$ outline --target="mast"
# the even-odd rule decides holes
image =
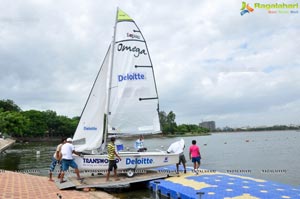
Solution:
[[[109,111],[110,97],[111,93],[112,75],[113,65],[114,55],[115,45],[116,31],[117,27],[118,17],[119,8],[117,6],[116,18],[114,28],[114,32],[112,42],[112,49],[111,54],[112,52],[111,59],[110,68],[109,73],[110,71],[109,78],[108,95],[107,99],[106,116],[105,131],[104,138],[104,142],[103,144],[105,148],[106,144],[106,140],[108,136],[108,123]]]

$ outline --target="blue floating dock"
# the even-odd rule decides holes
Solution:
[[[300,199],[300,189],[292,186],[267,181],[244,176],[235,175],[217,172],[211,172],[208,170],[200,170],[198,175],[194,174],[190,167],[185,175],[181,170],[180,176],[170,177],[166,179],[156,180],[150,181],[148,187],[152,190],[157,193],[173,199],[223,199]],[[156,169],[162,172],[175,171],[175,166],[173,167],[164,167]]]

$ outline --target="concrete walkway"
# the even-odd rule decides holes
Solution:
[[[37,176],[26,174],[13,172],[4,170],[0,170],[0,198],[3,199],[47,199],[59,199],[57,198],[66,199],[112,199],[116,197],[101,191],[92,191],[88,192],[72,190],[59,190],[56,186],[54,182],[49,181],[47,177]]]
[[[0,138],[0,154],[2,152],[15,143],[15,140],[8,138],[6,139]]]

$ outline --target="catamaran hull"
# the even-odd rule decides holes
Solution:
[[[178,163],[179,159],[179,154],[169,154],[165,152],[120,152],[119,155],[122,158],[120,162],[117,158],[117,162],[118,170],[120,171],[135,170],[133,171],[143,170],[171,165]],[[85,155],[81,157],[79,156],[74,156],[74,159],[78,166],[79,170],[84,171],[94,171],[96,172],[107,171],[109,162],[106,155]]]

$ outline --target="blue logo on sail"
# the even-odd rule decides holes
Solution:
[[[93,130],[91,131],[96,130],[97,130],[97,127],[85,127],[84,125],[84,130],[89,130],[87,131]]]
[[[141,73],[128,73],[124,75],[118,75],[118,81],[120,82],[124,81],[128,81],[129,79],[129,81],[136,80],[143,80],[145,79],[145,75]]]

